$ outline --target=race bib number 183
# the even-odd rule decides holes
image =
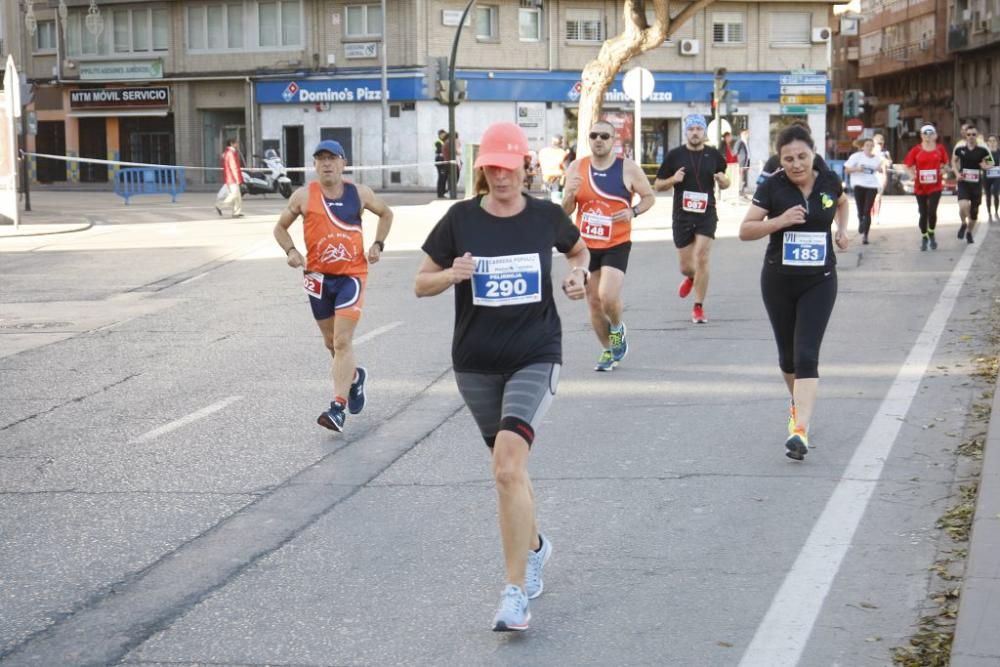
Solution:
[[[827,234],[823,232],[797,232],[785,231],[783,237],[783,251],[782,264],[788,266],[824,266],[826,262],[827,242]]]
[[[475,258],[475,268],[472,278],[473,304],[478,306],[497,307],[541,302],[541,260],[537,253],[529,254]]]

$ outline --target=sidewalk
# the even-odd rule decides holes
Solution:
[[[952,646],[951,667],[995,667],[1000,664],[1000,562],[1000,419],[991,419],[984,445],[984,455],[979,488],[960,600],[956,631]],[[1000,381],[994,392],[991,416],[1000,414]]]

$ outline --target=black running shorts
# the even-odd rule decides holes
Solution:
[[[632,242],[628,241],[626,242],[609,248],[601,249],[590,249],[590,258],[589,271],[594,272],[599,270],[605,266],[615,268],[626,273]]]

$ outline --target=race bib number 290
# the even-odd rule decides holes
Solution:
[[[537,253],[529,254],[475,258],[475,268],[472,278],[473,304],[478,306],[497,307],[541,302],[541,260]]]

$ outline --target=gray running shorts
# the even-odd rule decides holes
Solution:
[[[509,374],[494,374],[471,372],[456,372],[455,376],[460,393],[473,416],[487,445],[493,448],[498,431],[503,430],[512,431],[526,440],[530,447],[533,442],[536,428],[547,411],[556,392],[561,364],[549,363],[535,363]]]

